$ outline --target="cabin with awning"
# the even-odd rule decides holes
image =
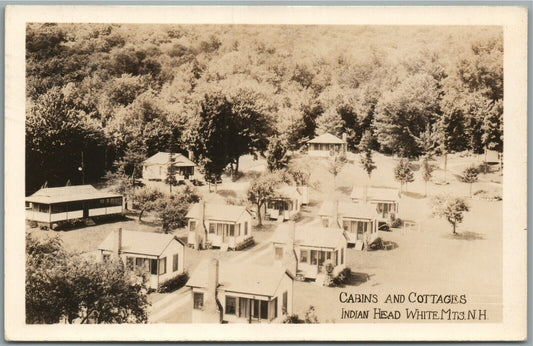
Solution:
[[[46,188],[42,188],[30,196],[26,197],[26,220],[55,229],[65,223],[70,221],[91,219],[123,214],[123,196],[115,193],[98,190],[91,185],[78,185],[76,186],[70,186]]]
[[[374,206],[379,216],[379,222],[387,222],[393,212],[397,216],[399,209],[399,193],[398,189],[382,187],[354,187],[351,194],[352,202],[357,203],[366,204]]]
[[[207,203],[203,201],[192,205],[186,216],[188,233],[188,246],[199,249],[215,247],[224,250],[239,250],[253,244],[252,227],[252,217],[250,212],[243,206]]]
[[[172,153],[172,155],[167,152],[159,152],[142,162],[142,176],[144,180],[159,181],[165,181],[167,178],[169,167],[173,167],[173,172],[178,183],[187,180],[200,180],[200,177],[196,171],[196,164],[188,158],[179,153]]]
[[[376,206],[359,203],[336,201],[325,201],[322,205],[318,213],[324,227],[333,228],[343,228],[348,244],[354,244],[356,249],[368,249],[368,244],[372,243],[377,236],[379,215],[376,210]]]
[[[293,222],[279,225],[272,238],[274,257],[275,260],[285,264],[286,269],[291,270],[295,267],[296,273],[296,277],[315,280],[318,283],[323,283],[326,275],[326,267],[329,262],[333,267],[332,274],[335,276],[346,267],[347,243],[343,230],[339,228],[331,228],[302,225],[298,226]],[[286,258],[290,256],[294,258]]]
[[[265,266],[239,262],[219,261],[215,259],[202,261],[192,274],[186,286],[191,288],[192,323],[281,323],[286,316],[293,314],[293,282],[294,278],[290,273],[280,266]]]

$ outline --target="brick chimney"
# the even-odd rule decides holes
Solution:
[[[283,258],[282,260],[284,268],[296,276],[298,262],[295,247],[295,231],[296,225],[294,221],[287,222],[287,237],[284,249]]]
[[[207,272],[208,276],[207,281],[207,291],[204,297],[203,316],[204,314],[203,322],[210,323],[221,323],[223,316],[223,308],[221,304],[218,299],[219,275],[219,269],[220,265],[218,259],[212,258],[208,263],[208,267]]]
[[[196,231],[196,249],[198,250],[205,246],[205,242],[207,241],[205,231],[205,200],[201,200],[199,204],[200,210],[198,224],[197,222],[195,233]]]
[[[188,155],[188,159],[192,161],[194,161],[194,154],[192,150],[189,150],[187,151]]]
[[[119,257],[121,253],[122,243],[122,228],[118,228],[114,230],[113,235],[113,255],[117,257]]]

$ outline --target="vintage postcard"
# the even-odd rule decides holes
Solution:
[[[35,6],[8,6],[6,10],[5,207],[5,336],[8,340],[113,341],[330,341],[525,340],[527,320],[527,173],[527,8],[512,7],[221,7]]]

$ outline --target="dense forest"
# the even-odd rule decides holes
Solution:
[[[191,152],[208,176],[217,176],[227,167],[237,170],[240,155],[264,155],[272,138],[280,138],[293,150],[299,149],[306,140],[326,131],[338,136],[346,132],[350,151],[356,151],[365,133],[365,144],[380,152],[412,158],[429,153],[443,154],[467,150],[478,154],[487,149],[503,151],[503,34],[499,27],[292,26],[61,24],[39,24],[27,25],[26,43],[26,192],[31,193],[43,185],[58,186],[100,181],[107,172],[120,170],[127,175],[138,174],[139,161],[159,151]]]

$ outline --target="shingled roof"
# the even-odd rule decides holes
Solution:
[[[249,213],[247,209],[243,206],[230,205],[220,204],[216,204],[206,203],[205,205],[204,218],[207,220],[211,220],[233,222],[237,222],[243,213]],[[202,217],[201,212],[201,207],[200,203],[195,203],[197,204],[192,205],[187,214],[185,218],[190,218],[199,219]]]
[[[370,205],[358,203],[344,202],[338,202],[338,204],[332,201],[324,201],[317,215],[324,216],[334,216],[336,207],[338,208],[337,215],[348,218],[354,218],[373,219],[379,217],[375,205]]]
[[[277,289],[284,275],[289,275],[283,267],[279,266],[264,266],[240,262],[225,262],[221,261],[219,264],[219,286],[225,291],[236,292],[246,294],[267,296],[271,297],[275,295]],[[207,288],[208,284],[209,260],[206,259],[199,264],[192,274],[186,285],[190,287],[194,287]]]
[[[121,195],[113,193],[105,192],[98,190],[91,185],[77,185],[73,186],[69,186],[46,188],[42,188],[30,196],[26,197],[26,202],[48,204],[66,202],[89,200],[95,199],[108,198],[122,197]]]
[[[145,166],[156,165],[168,165],[170,162],[170,153],[166,152],[158,152],[158,153],[145,160],[143,163]],[[178,153],[173,153],[174,163],[174,167],[187,167],[196,166],[196,164],[183,155]]]
[[[313,139],[308,141],[308,143],[312,143],[331,144],[344,144],[347,142],[331,134],[327,133],[321,135],[316,137]]]
[[[121,253],[128,253],[153,256],[160,256],[171,241],[175,240],[176,241],[183,245],[174,235],[160,233],[122,230],[122,240]],[[114,232],[112,231],[98,247],[98,250],[113,251],[114,249]]]
[[[367,192],[367,197],[366,197],[368,201],[399,201],[399,194],[397,189],[392,188],[372,187],[368,187]],[[351,194],[351,199],[357,199],[362,200],[364,197],[364,187],[354,187]]]
[[[295,245],[323,248],[336,248],[346,243],[346,239],[343,230],[339,228],[330,228],[302,225],[304,226],[296,226],[295,231]],[[289,227],[292,227],[291,224],[281,224],[277,228],[272,237],[272,243],[279,243],[283,244],[287,242],[289,233]]]

